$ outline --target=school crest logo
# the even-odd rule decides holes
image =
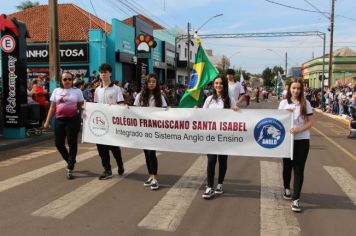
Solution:
[[[91,115],[89,119],[89,128],[92,134],[99,137],[104,135],[108,133],[109,129],[109,122],[105,114],[99,111],[94,111]]]
[[[258,122],[254,130],[254,137],[257,143],[261,146],[269,149],[278,147],[284,140],[285,136],[285,129],[282,123],[276,119],[272,118],[265,118]]]

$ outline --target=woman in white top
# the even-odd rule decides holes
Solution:
[[[203,198],[208,199],[212,197],[216,194],[223,194],[223,183],[227,169],[227,160],[228,156],[224,155],[208,154],[207,156],[208,160],[207,169],[207,186],[205,191],[202,196]],[[239,108],[235,105],[236,103],[233,97],[229,96],[228,83],[227,78],[219,76],[214,79],[213,84],[213,94],[206,99],[204,103],[203,108],[210,109],[232,109],[236,111]],[[213,189],[215,173],[215,168],[217,160],[219,161],[219,171],[218,184],[214,191]]]
[[[73,87],[73,75],[69,72],[64,72],[61,77],[60,83],[60,87],[54,90],[50,98],[51,103],[47,117],[47,118],[44,124],[44,128],[49,128],[51,119],[55,113],[56,115],[55,126],[54,130],[55,138],[55,145],[65,161],[67,162],[67,171],[66,175],[68,179],[73,179],[72,171],[76,162],[77,148],[77,139],[81,124],[80,110],[84,102],[84,98],[81,90]],[[67,139],[69,149],[68,151],[65,145],[65,139]]]
[[[134,106],[153,107],[167,107],[167,104],[161,92],[160,87],[158,83],[157,76],[154,74],[149,74],[144,84],[141,92],[135,97]],[[144,186],[150,186],[151,190],[156,190],[159,188],[158,179],[157,181],[158,161],[156,155],[156,150],[144,150],[146,162],[147,169],[149,174],[149,178],[144,182]]]
[[[304,169],[309,150],[310,142],[310,134],[309,130],[311,127],[313,122],[312,120],[313,110],[308,100],[305,99],[304,94],[303,81],[299,79],[295,79],[291,81],[287,92],[286,99],[280,102],[279,109],[283,109],[288,110],[294,113],[294,127],[292,127],[290,131],[294,136],[294,141],[293,160],[286,158],[283,159],[283,163],[284,199],[292,199],[292,203],[291,207],[293,211],[300,212],[301,208],[299,204],[299,200],[304,178]],[[290,191],[290,185],[292,169],[294,173],[293,194]]]

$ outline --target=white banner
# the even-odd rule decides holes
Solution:
[[[228,109],[203,109],[171,108],[167,110],[163,108],[133,107],[92,103],[86,103],[86,117],[83,122],[83,142],[103,144],[133,148],[163,151],[208,154],[222,154],[242,156],[275,157],[292,157],[293,139],[289,131],[293,121],[291,112],[269,109],[242,109],[235,111]]]

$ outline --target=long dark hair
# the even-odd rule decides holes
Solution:
[[[228,81],[227,81],[226,77],[219,75],[213,80],[213,88],[214,86],[215,81],[219,78],[222,80],[223,90],[221,96],[222,101],[223,99],[224,104],[224,108],[230,108],[231,106],[231,101],[229,95],[228,85]],[[217,93],[214,87],[212,98],[217,101],[218,97]]]
[[[305,117],[307,112],[306,109],[306,101],[304,95],[304,85],[302,79],[294,78],[289,84],[289,86],[287,92],[286,98],[287,98],[288,103],[292,103],[291,98],[292,98],[291,89],[291,85],[294,83],[299,83],[300,85],[300,90],[301,90],[299,95],[298,98],[297,98],[300,104],[300,114],[304,117]]]
[[[162,107],[162,97],[158,80],[156,74],[153,73],[148,75],[146,80],[144,84],[142,89],[139,103],[140,103],[141,106],[149,107],[149,102],[150,92],[148,88],[148,81],[153,78],[154,79],[156,80],[156,86],[153,91],[153,94],[155,102],[155,106],[158,107]]]

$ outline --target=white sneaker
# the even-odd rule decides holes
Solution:
[[[283,198],[287,200],[291,200],[291,193],[289,189],[287,187],[284,191]]]
[[[209,187],[208,186],[202,196],[204,199],[209,199],[213,197],[215,193],[215,191],[211,188]]]
[[[153,179],[151,177],[149,178],[144,182],[144,186],[151,186],[152,181]]]
[[[159,189],[159,185],[157,179],[153,179],[151,182],[150,188],[152,189],[150,190],[155,190]]]
[[[223,194],[224,193],[223,190],[223,184],[218,184],[215,189],[215,194]]]
[[[291,207],[292,211],[297,212],[301,212],[302,209],[301,208],[299,203],[299,199],[295,199],[297,200],[292,201],[292,203]]]

